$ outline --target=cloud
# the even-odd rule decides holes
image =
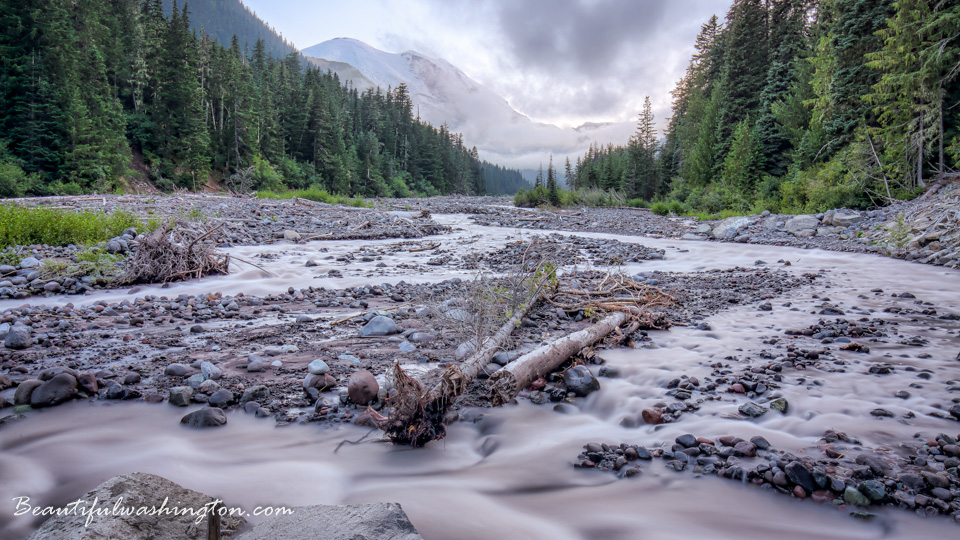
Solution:
[[[507,42],[507,48],[525,69],[558,75],[573,75],[597,77],[608,77],[607,66],[630,52],[633,48],[649,40],[663,21],[667,3],[659,0],[637,0],[627,1],[605,0],[592,1],[574,0],[516,0],[500,2],[499,22]]]
[[[723,17],[733,0],[429,0],[366,0],[348,3],[335,0],[243,0],[299,46],[306,47],[340,36],[354,37],[388,52],[418,51],[426,55],[447,60],[509,102],[514,109],[536,121],[572,128],[586,122],[611,122],[620,127],[597,130],[593,134],[598,142],[624,143],[631,132],[646,95],[650,96],[659,129],[663,129],[670,114],[671,91],[687,66],[699,28],[713,13]],[[536,153],[551,150],[556,154],[579,153],[586,145],[567,130],[562,134],[546,129],[530,131],[511,126],[495,129],[501,118],[493,116],[471,133],[480,147],[498,151],[498,157],[513,164],[532,161]],[[489,136],[495,134],[503,140],[495,141]]]

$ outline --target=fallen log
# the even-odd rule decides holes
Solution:
[[[394,444],[405,444],[418,447],[445,436],[445,414],[448,407],[455,399],[505,345],[511,334],[520,324],[523,317],[540,298],[543,287],[554,274],[549,273],[540,277],[529,297],[493,336],[483,341],[477,351],[461,364],[449,366],[440,377],[440,381],[428,393],[419,382],[406,375],[397,362],[394,367],[394,384],[398,393],[392,414],[384,421],[378,423]]]
[[[511,400],[522,390],[538,379],[555,370],[569,358],[606,337],[630,319],[630,315],[622,311],[618,311],[609,315],[600,321],[586,328],[570,334],[524,355],[495,372],[490,379],[492,396],[491,401],[494,406],[499,406]]]

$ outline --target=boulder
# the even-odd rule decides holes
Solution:
[[[600,390],[600,384],[598,380],[586,366],[579,365],[566,370],[563,374],[563,380],[567,390],[572,392],[579,397],[584,397],[595,391]]]
[[[4,347],[17,350],[29,348],[33,343],[32,336],[32,331],[30,327],[18,324],[11,327],[4,338]]]
[[[742,414],[746,416],[753,417],[759,417],[764,415],[767,411],[767,409],[754,402],[748,402],[739,406],[738,410]]]
[[[335,378],[328,373],[318,375],[310,373],[304,379],[302,385],[305,391],[310,388],[314,388],[320,391],[323,391],[336,386],[337,382]]]
[[[802,232],[807,231],[811,231],[811,233],[816,230],[820,223],[820,220],[814,215],[806,214],[808,215],[797,215],[787,220],[784,227],[786,231],[791,234],[798,235]]]
[[[379,386],[373,374],[365,369],[354,373],[350,377],[347,390],[350,400],[361,405],[365,405],[376,399],[379,390]]]
[[[379,315],[372,318],[360,331],[359,335],[364,337],[377,336],[383,336],[395,334],[399,332],[399,329],[395,322],[391,318]]]
[[[315,375],[323,375],[329,372],[329,367],[323,358],[319,358],[314,360],[309,363],[307,368],[309,373]]]
[[[302,235],[296,231],[292,230],[285,230],[283,233],[283,239],[290,241],[297,241],[301,239]]]
[[[187,512],[154,515],[108,511],[93,516],[90,522],[86,523],[88,516],[79,512],[68,512],[49,518],[28,539],[33,540],[88,540],[110,538],[160,538],[207,539],[207,523],[206,518],[197,523],[197,515]],[[181,509],[189,508],[199,510],[214,501],[213,497],[188,489],[159,476],[138,472],[114,477],[78,498],[88,502],[99,500],[97,509],[104,510],[116,501],[122,500],[123,507],[160,508],[165,502],[167,509],[175,506]],[[228,515],[221,518],[221,529],[226,536],[242,527],[246,522],[244,518],[236,515]]]
[[[31,395],[30,400],[30,406],[37,408],[58,405],[74,397],[78,391],[78,381],[74,376],[68,373],[60,373],[34,390]]]
[[[193,394],[193,389],[188,386],[182,386],[178,387],[170,388],[168,400],[171,405],[180,406],[184,407],[189,405]]]
[[[222,373],[220,369],[212,363],[208,361],[201,362],[201,372],[204,379],[209,380],[216,380],[220,378]]]
[[[14,405],[30,405],[32,393],[45,382],[38,380],[32,379],[21,382],[17,387],[14,397]]]
[[[832,225],[840,227],[847,227],[858,223],[864,219],[864,217],[860,212],[851,210],[838,210],[833,213]]]
[[[399,504],[395,503],[375,503],[339,506],[325,505],[292,508],[292,513],[272,518],[260,523],[248,532],[240,536],[237,540],[272,540],[278,538],[293,540],[311,540],[317,538],[328,540],[423,540]]]
[[[190,366],[185,364],[179,363],[175,363],[169,365],[165,367],[164,371],[164,375],[176,377],[184,377],[195,372],[195,370]]]
[[[232,392],[226,389],[218,389],[212,393],[208,399],[208,404],[213,407],[222,408],[229,405],[234,400],[234,396]]]
[[[258,385],[245,389],[240,399],[240,405],[243,406],[248,402],[253,401],[264,403],[268,400],[270,393],[268,388],[263,385]]]
[[[769,216],[764,219],[762,223],[762,227],[767,231],[773,232],[780,228],[784,226],[784,223],[780,220],[779,216]]]
[[[27,257],[22,260],[20,264],[20,268],[25,270],[30,269],[38,268],[41,263],[37,258],[33,257]]]
[[[750,219],[745,216],[735,216],[719,221],[714,227],[712,232],[714,237],[720,239],[734,239],[739,231],[750,223]]]
[[[414,332],[408,337],[408,341],[415,343],[425,343],[434,341],[438,338],[434,333],[428,332]]]
[[[227,421],[226,415],[222,409],[215,407],[207,407],[190,413],[181,418],[180,423],[192,428],[202,428],[217,427],[225,425]]]

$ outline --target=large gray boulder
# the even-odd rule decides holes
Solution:
[[[215,407],[207,407],[190,413],[181,418],[181,423],[192,428],[200,428],[219,427],[225,425],[227,421],[226,415],[222,409]]]
[[[865,218],[860,212],[852,210],[836,210],[833,215],[832,224],[839,227],[848,227],[861,221]]]
[[[715,225],[712,232],[715,238],[722,239],[731,239],[736,237],[739,230],[750,224],[750,218],[743,216],[734,216],[720,221],[720,222]]]
[[[322,505],[292,508],[292,514],[279,516],[260,523],[248,532],[240,536],[237,540],[272,540],[280,538],[287,540],[312,540],[320,538],[327,540],[423,540],[399,504],[395,503],[376,503],[338,506]]]
[[[33,344],[32,335],[32,331],[30,327],[18,324],[10,328],[4,339],[4,346],[8,348],[17,350],[29,348]]]
[[[378,315],[374,317],[361,329],[359,334],[364,337],[373,336],[383,336],[395,334],[399,332],[399,329],[394,320],[388,317]]]
[[[796,235],[804,231],[813,231],[819,226],[820,220],[814,215],[797,215],[787,220],[785,224],[785,228],[786,232]]]
[[[157,507],[193,509],[194,513],[166,513],[162,515],[116,515],[123,512],[105,512],[101,515],[94,515],[88,526],[84,523],[88,516],[76,512],[52,517],[43,523],[39,529],[29,536],[28,540],[87,540],[111,538],[124,539],[172,538],[205,540],[207,536],[207,518],[198,521],[196,513],[215,500],[213,497],[188,489],[159,476],[140,472],[115,476],[79,498],[89,503],[98,499],[98,509],[112,509],[114,502],[122,498],[123,508]],[[245,518],[236,516],[222,516],[221,529],[225,537],[245,525]]]

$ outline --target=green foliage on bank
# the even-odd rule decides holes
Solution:
[[[133,214],[122,210],[105,213],[90,211],[77,211],[36,207],[25,207],[3,204],[0,208],[0,249],[10,246],[44,244],[52,246],[91,244],[105,241],[120,235],[126,229],[132,227],[141,232],[145,231],[145,224]]]
[[[353,207],[372,207],[372,205],[359,197],[350,197],[339,194],[330,194],[325,190],[315,186],[306,189],[277,192],[266,190],[258,191],[256,195],[260,199],[286,199],[299,198],[323,203],[345,205]]]

